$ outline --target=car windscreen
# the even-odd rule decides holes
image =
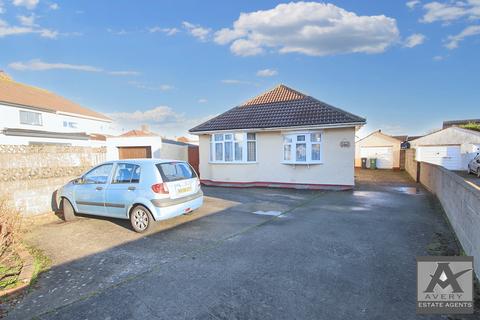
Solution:
[[[188,163],[182,162],[169,162],[167,163],[160,163],[156,165],[161,175],[164,182],[169,182],[195,178],[198,176],[193,169],[192,169]]]

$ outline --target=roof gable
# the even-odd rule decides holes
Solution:
[[[4,73],[0,71],[0,103],[29,107],[68,114],[73,114],[86,117],[91,117],[106,121],[110,121],[110,119],[102,114],[81,106],[67,99],[46,90],[19,83],[13,80]]]
[[[320,101],[283,85],[279,85],[273,89],[223,113],[191,129],[190,132],[203,132],[225,130],[252,129],[267,129],[297,127],[324,126],[346,125],[353,126],[365,123],[365,119]]]
[[[469,143],[474,143],[476,144],[480,143],[480,132],[472,130],[456,127],[448,127],[448,128],[440,130],[411,141],[411,144],[415,146],[426,145],[458,144]]]

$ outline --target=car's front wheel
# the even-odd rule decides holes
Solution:
[[[131,209],[130,220],[133,229],[137,232],[141,233],[147,231],[150,227],[154,220],[149,210],[145,207],[141,205],[137,205]]]
[[[69,221],[75,220],[75,211],[73,207],[73,206],[68,199],[64,198],[62,200],[62,208],[64,220],[68,222]]]

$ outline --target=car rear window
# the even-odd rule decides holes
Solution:
[[[188,163],[182,162],[169,162],[167,163],[160,163],[156,165],[161,175],[164,182],[169,182],[183,180],[187,179],[196,178],[197,176],[195,172]]]

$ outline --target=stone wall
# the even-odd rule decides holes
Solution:
[[[6,197],[20,210],[23,215],[33,215],[45,213],[56,209],[54,201],[54,192],[62,185],[78,176],[91,167],[106,160],[106,148],[102,147],[98,148],[48,145],[0,145],[0,184],[1,196]]]
[[[480,188],[465,181],[466,180],[455,173],[440,166],[424,162],[420,162],[420,167],[419,182],[423,185],[438,198],[458,239],[467,255],[474,256],[475,269],[480,271],[480,232],[477,231],[480,229]],[[411,157],[412,162],[411,171],[407,166],[407,171],[415,180],[417,176],[417,162]]]

